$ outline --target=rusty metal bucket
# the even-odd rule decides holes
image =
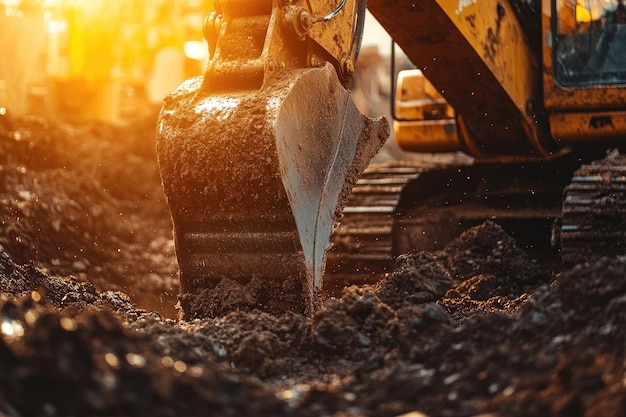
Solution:
[[[274,313],[290,310],[308,314],[317,308],[326,254],[337,215],[360,174],[388,136],[389,126],[385,119],[369,119],[357,110],[348,91],[342,87],[332,66],[328,63],[325,67],[291,71],[289,76],[275,79],[254,91],[219,93],[204,91],[201,77],[186,82],[167,98],[158,122],[157,149],[163,185],[172,214],[181,282],[181,305],[184,318],[219,315],[232,310],[256,308]]]

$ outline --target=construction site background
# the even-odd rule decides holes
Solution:
[[[0,67],[0,111],[20,115],[28,114],[72,120],[88,118],[123,124],[159,106],[163,96],[188,77],[202,73],[207,55],[201,29],[203,18],[213,5],[210,0],[0,0],[0,35],[5,41]]]

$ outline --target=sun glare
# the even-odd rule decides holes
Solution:
[[[212,0],[0,0],[0,34],[6,39],[15,39],[3,49],[3,56],[11,58],[0,61],[0,84],[10,81],[10,89],[0,89],[0,108],[5,108],[13,114],[28,114],[76,119],[95,118],[114,123],[127,123],[160,106],[164,97],[187,78],[202,74],[208,54],[208,47],[202,36],[202,23],[207,13],[213,10]]]
[[[583,6],[585,5],[577,4],[576,7],[576,21],[580,23],[587,23],[592,21],[590,20],[592,20],[590,11]]]

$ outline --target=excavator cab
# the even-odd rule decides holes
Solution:
[[[554,76],[559,85],[572,88],[588,86],[607,86],[626,83],[626,8],[623,1],[586,0],[572,1],[560,0],[555,3],[554,11],[556,14],[553,38]]]
[[[626,134],[626,103],[624,99],[624,86],[626,82],[626,7],[623,0],[544,0],[543,29],[550,36],[544,40],[543,57],[545,68],[543,72],[544,92],[544,107],[549,114],[552,137],[562,146],[580,146],[594,141],[611,142],[622,139]]]

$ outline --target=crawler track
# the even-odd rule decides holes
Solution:
[[[525,249],[534,257],[545,258],[556,256],[556,249],[551,246],[551,235],[554,221],[560,217],[562,193],[575,168],[571,158],[548,165],[540,163],[510,164],[470,164],[459,162],[430,165],[405,163],[370,166],[356,185],[344,210],[340,226],[331,237],[332,247],[327,256],[323,292],[337,296],[345,285],[377,282],[393,269],[394,257],[403,253],[438,250],[465,230],[489,219],[501,225]]]
[[[567,266],[575,264],[584,259],[597,258],[604,255],[617,255],[626,253],[626,156],[621,155],[597,161],[588,165],[584,165],[574,173],[571,184],[566,187],[564,199],[562,223],[560,228],[561,248],[561,256],[563,264]]]
[[[420,168],[407,165],[382,165],[368,167],[353,189],[350,199],[344,209],[341,224],[331,237],[332,247],[327,256],[325,279],[325,290],[332,291],[347,285],[369,283],[378,281],[393,268],[393,232],[401,193],[407,183],[419,176]]]

